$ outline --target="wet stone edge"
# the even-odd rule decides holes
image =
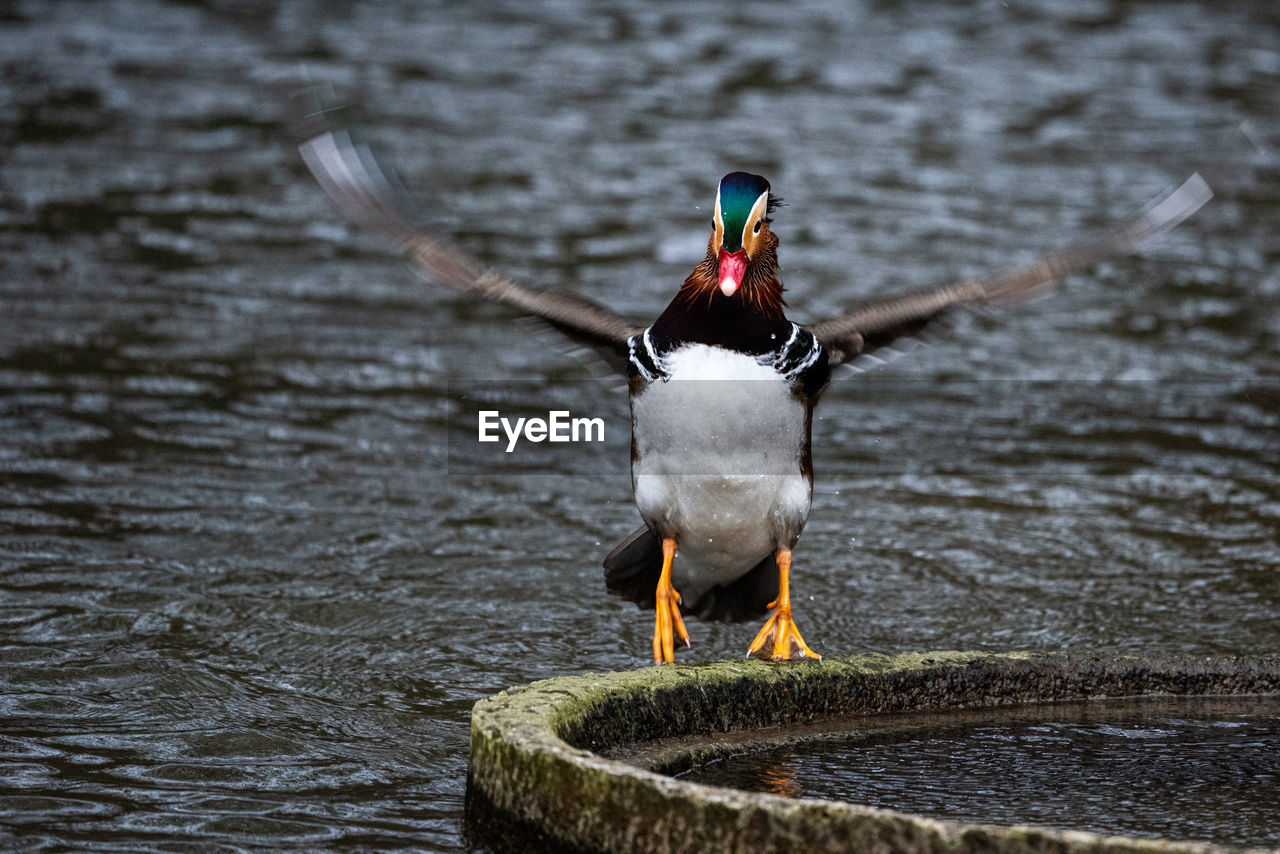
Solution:
[[[473,711],[467,797],[469,834],[496,850],[517,850],[535,842],[541,849],[575,851],[838,851],[861,850],[927,852],[1215,852],[1232,850],[1196,843],[1115,837],[1031,827],[1002,827],[945,822],[858,805],[734,791],[672,779],[601,755],[653,740],[802,725],[830,718],[855,715],[1143,696],[1270,695],[1280,694],[1280,657],[1214,658],[937,652],[889,656],[872,655],[796,664],[734,661],[552,679],[508,691],[477,703]]]

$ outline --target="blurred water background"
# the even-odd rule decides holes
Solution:
[[[469,706],[478,698],[540,677],[647,665],[652,617],[605,594],[598,560],[638,523],[624,460],[581,445],[598,462],[561,475],[550,464],[457,466],[459,390],[489,383],[504,414],[570,409],[626,431],[625,388],[522,323],[422,282],[381,238],[349,228],[306,174],[263,85],[286,74],[326,83],[363,118],[365,135],[441,225],[489,264],[538,284],[572,288],[647,324],[704,252],[716,180],[732,168],[763,172],[789,204],[774,219],[793,318],[828,316],[855,297],[932,284],[1021,262],[1125,215],[1202,168],[1218,198],[1174,233],[1027,306],[963,320],[946,340],[832,386],[815,422],[816,501],[792,574],[797,618],[810,644],[826,655],[946,648],[1260,654],[1280,649],[1280,272],[1280,7],[1257,2],[762,3],[490,3],[65,1],[4,4],[0,19],[0,842],[19,850],[466,849],[462,821]],[[742,655],[756,627],[693,624],[688,662]]]

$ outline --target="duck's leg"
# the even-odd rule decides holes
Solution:
[[[656,591],[656,615],[653,639],[653,654],[656,663],[669,663],[674,661],[674,644],[673,629],[681,638],[686,646],[690,645],[689,637],[680,612],[679,605],[681,597],[671,584],[671,568],[677,545],[675,538],[663,538],[662,543],[663,560],[661,572]]]
[[[792,619],[789,595],[789,573],[791,561],[791,550],[780,547],[775,554],[779,573],[779,597],[767,607],[775,609],[753,641],[747,655],[776,660],[784,660],[796,657],[822,659],[808,648]]]

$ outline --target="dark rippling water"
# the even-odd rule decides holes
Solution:
[[[951,820],[1066,827],[1105,834],[1204,840],[1242,847],[1280,849],[1280,707],[1275,698],[1138,701],[1134,702],[917,716],[864,721],[853,731],[731,757],[683,775],[687,780],[791,797],[811,797],[848,801]]]
[[[1175,233],[1035,304],[961,322],[948,339],[879,371],[839,380],[815,423],[816,502],[792,580],[805,637],[823,654],[939,648],[1268,653],[1280,642],[1280,313],[1280,14],[1273,3],[732,4],[469,4],[101,1],[7,3],[0,12],[0,841],[19,849],[460,848],[469,707],[477,698],[539,677],[646,665],[651,617],[605,594],[598,559],[637,523],[623,460],[575,474],[452,465],[446,441],[463,382],[515,379],[498,403],[526,415],[569,402],[625,430],[625,391],[499,312],[429,287],[377,238],[348,228],[305,174],[262,85],[285,73],[327,82],[363,116],[370,144],[396,164],[432,215],[486,262],[539,283],[574,288],[642,321],[652,319],[704,250],[715,180],[731,168],[764,172],[790,204],[775,218],[795,318],[828,315],[856,296],[935,283],[1021,261],[1135,209],[1198,168],[1208,169],[1219,198]],[[693,624],[692,662],[742,654],[755,627]]]

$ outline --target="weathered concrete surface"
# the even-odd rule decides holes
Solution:
[[[1229,850],[1200,844],[1119,838],[1039,828],[963,825],[851,804],[741,792],[675,780],[599,755],[626,745],[656,739],[805,723],[832,716],[1150,695],[1280,694],[1280,659],[1158,659],[1112,656],[988,655],[946,652],[780,664],[744,660],[697,666],[665,666],[629,672],[554,679],[510,690],[478,703],[473,710],[468,795],[472,832],[503,848],[501,828],[518,828],[520,846],[582,851],[673,852],[851,851],[902,852],[1204,852]]]

